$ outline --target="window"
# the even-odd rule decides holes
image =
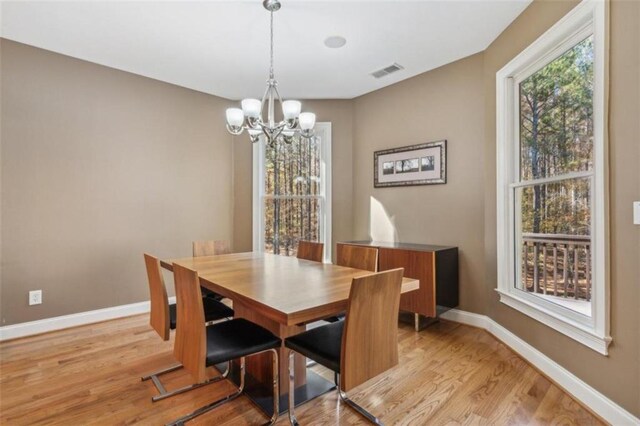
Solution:
[[[254,145],[254,187],[254,250],[295,257],[299,240],[318,241],[325,243],[325,261],[331,261],[331,200],[330,193],[331,123],[316,123],[314,138],[308,139],[300,138],[289,144],[282,141],[271,146],[266,144],[262,140]]]
[[[609,342],[606,259],[605,126],[605,77],[604,2],[585,0],[497,73],[497,162],[498,264],[498,290],[503,302],[606,355]]]

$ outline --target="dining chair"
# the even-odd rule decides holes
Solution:
[[[193,257],[211,256],[218,255],[228,254],[232,253],[231,250],[229,241],[225,240],[206,240],[202,241],[192,241],[192,249]],[[204,296],[220,301],[224,297],[206,288],[202,287],[201,289]]]
[[[176,328],[176,304],[169,304],[167,293],[158,258],[145,253],[144,255],[150,294],[150,324],[165,342],[170,339],[170,330]],[[142,377],[142,382],[151,379],[159,392],[159,394],[151,398],[154,402],[215,382],[223,378],[222,376],[209,380],[205,380],[168,392],[160,380],[159,376],[184,367],[178,364]],[[203,299],[202,309],[203,322],[210,322],[233,317],[234,311],[222,303],[213,299]],[[227,375],[226,371],[223,376]]]
[[[378,260],[378,249],[375,247],[370,247],[351,245],[337,244],[336,261],[336,265],[343,266],[359,269],[367,270],[373,272],[377,272]],[[333,323],[344,319],[345,315],[344,313],[340,313],[340,314],[330,317],[324,319],[324,321]]]
[[[307,241],[303,240],[299,240],[298,243],[297,254],[297,258],[307,260],[318,262],[323,262],[324,250],[324,244],[322,243]],[[311,360],[307,360],[307,368],[312,366],[316,363]],[[322,324],[322,320],[312,324],[312,325]]]
[[[375,377],[398,364],[398,329],[397,322],[404,269],[399,268],[353,279],[350,292],[345,320],[318,327],[285,339],[285,347],[289,349],[289,366],[290,390],[295,388],[295,379],[294,356],[295,352],[313,360],[335,372],[337,390],[342,401],[375,424],[382,424],[380,420],[349,398],[347,392],[366,381]],[[292,425],[298,425],[294,410],[294,392],[289,391],[289,420]]]
[[[245,357],[267,352],[272,353],[273,395],[273,414],[268,424],[273,424],[277,419],[279,412],[278,350],[281,345],[281,340],[266,329],[243,318],[237,318],[227,321],[205,326],[202,305],[203,301],[197,272],[174,263],[173,267],[176,289],[178,319],[174,349],[174,355],[198,383],[207,379],[206,369],[221,363],[226,363],[228,369],[232,360],[240,359],[240,383],[236,392],[200,408],[170,423],[170,425],[180,425],[240,396],[244,390],[245,378]]]
[[[324,254],[324,244],[322,243],[301,240],[298,242],[297,257],[298,259],[302,259],[309,260],[317,262],[322,262]]]
[[[204,241],[193,241],[192,245],[193,253],[193,257],[208,256],[228,254],[232,253],[229,241],[225,240],[208,240]]]
[[[337,244],[336,260],[336,264],[342,266],[366,270],[373,272],[377,272],[378,260],[378,249],[374,247],[359,246],[353,245]]]

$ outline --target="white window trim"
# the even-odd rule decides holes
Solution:
[[[609,248],[608,237],[607,148],[605,107],[606,68],[607,16],[605,0],[584,0],[496,74],[497,136],[497,242],[498,276],[497,289],[501,302],[568,336],[602,354],[607,355],[611,341],[609,325]],[[516,266],[514,243],[515,239],[514,188],[519,186],[517,164],[518,150],[514,143],[517,137],[518,117],[516,113],[518,82],[550,62],[589,34],[594,34],[594,172],[568,174],[562,177],[592,177],[592,210],[593,216],[592,229],[592,314],[590,318],[580,315],[569,309],[518,289],[514,285]],[[538,179],[543,183],[549,179]]]
[[[324,244],[324,263],[331,263],[332,255],[331,247],[332,221],[332,198],[331,193],[332,183],[331,160],[332,130],[330,122],[320,122],[315,124],[315,131],[323,135],[321,146],[320,183],[320,217],[325,217],[320,223],[320,229],[319,233],[321,240]],[[264,196],[264,175],[265,145],[262,139],[253,145],[253,251],[262,251],[264,247],[264,205],[261,201]]]

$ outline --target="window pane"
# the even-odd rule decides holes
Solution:
[[[577,171],[593,170],[593,37],[591,36],[578,44],[558,58],[520,83],[520,180],[537,179]]]
[[[320,140],[317,136],[311,139],[297,138],[290,145],[282,141],[275,143],[273,147],[266,145],[265,152],[265,194],[272,195],[320,195]]]
[[[320,202],[319,198],[297,199],[286,198],[282,199],[265,199],[265,252],[292,256],[297,254],[298,240],[319,241],[319,216]]]
[[[591,179],[583,178],[526,187],[516,189],[516,201],[519,205],[520,216],[519,220],[521,232],[520,239],[520,278],[516,280],[516,287],[588,316],[591,316],[591,219],[590,214],[591,192]]]

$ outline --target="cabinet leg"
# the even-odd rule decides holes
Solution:
[[[439,318],[437,317],[427,317],[417,313],[415,313],[414,316],[414,323],[415,331],[418,332],[425,329],[427,327],[434,324],[439,322]]]
[[[413,325],[416,332],[418,332],[433,324],[438,322],[440,320],[436,317],[427,317],[423,315],[417,313],[407,312],[400,312],[399,319],[401,322],[408,323]]]

